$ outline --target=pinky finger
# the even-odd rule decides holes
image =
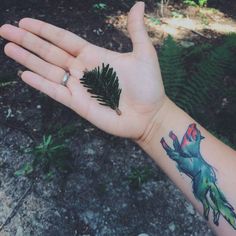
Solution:
[[[30,71],[25,71],[20,75],[23,81],[32,87],[44,93],[52,98],[57,101],[68,107],[72,106],[71,105],[72,96],[68,88],[64,86],[53,82],[48,80],[37,74]]]

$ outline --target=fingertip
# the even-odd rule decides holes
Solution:
[[[24,71],[20,70],[17,72],[17,74],[19,77],[20,78],[24,81],[25,75],[27,72],[28,71]]]
[[[24,18],[23,18],[19,21],[18,25],[20,26],[18,27],[22,27],[29,22],[30,18],[26,17]]]
[[[5,24],[1,26],[0,29],[0,36],[4,37],[5,32],[8,30],[9,30],[10,26],[11,27],[13,26],[9,24]]]
[[[37,84],[37,80],[34,79],[38,77],[39,77],[39,76],[31,71],[27,71],[28,70],[24,71],[19,71],[17,72],[21,75],[19,77],[27,84],[33,87],[36,87],[35,83],[36,84]]]
[[[24,80],[25,79],[30,78],[34,75],[36,74],[30,71],[25,70],[27,71],[23,71],[19,70],[18,73],[20,73],[20,77]]]
[[[139,1],[135,3],[131,9],[130,12],[133,12],[134,10],[136,11],[139,10],[137,11],[142,11],[144,14],[145,4],[143,1]]]
[[[41,21],[38,20],[33,18],[28,17],[24,17],[26,18],[23,18],[19,21],[18,26],[23,29],[26,29],[30,27],[30,28],[33,27],[35,26],[33,25],[31,25]]]
[[[135,4],[137,5],[144,10],[145,8],[145,2],[141,1],[139,1]]]
[[[10,43],[7,43],[4,47],[4,53],[7,55],[9,55],[9,52],[12,50],[14,43],[8,42]]]

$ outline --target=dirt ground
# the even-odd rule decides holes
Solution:
[[[180,192],[144,152],[130,140],[117,138],[104,133],[61,105],[54,102],[30,88],[17,79],[16,73],[20,66],[4,56],[3,49],[5,42],[0,38],[0,77],[6,77],[12,80],[11,84],[1,87],[0,100],[0,226],[4,224],[0,232],[0,236],[62,236],[83,235],[114,236],[127,235],[131,236],[181,235],[214,235],[202,218],[184,198]],[[0,8],[0,24],[7,23],[16,24],[22,17],[31,17],[43,20],[67,29],[100,46],[122,52],[131,51],[131,44],[125,29],[126,19],[126,13],[134,1],[102,1],[107,4],[107,9],[103,10],[95,9],[94,5],[97,1],[33,0],[20,1],[14,0],[2,0]],[[13,174],[21,167],[24,162],[32,160],[32,155],[23,151],[39,142],[44,134],[52,134],[57,129],[62,128],[69,124],[75,128],[65,139],[70,148],[72,156],[70,161],[73,167],[69,172],[57,172],[49,182],[43,175],[36,176],[32,179],[24,176],[17,177]],[[161,25],[154,23],[153,16],[158,17],[155,1],[148,0],[147,5],[146,25],[157,49],[170,31],[176,33],[175,37],[179,40],[189,40],[193,41],[210,39],[221,32],[211,33],[205,29],[217,22],[236,29],[231,12],[228,16],[219,12],[214,16],[220,19],[207,18],[208,24],[200,23],[196,13],[192,13],[192,22],[197,22],[193,28],[179,27],[183,22],[183,17],[175,21],[170,17],[171,8],[166,9]],[[148,169],[149,173],[146,180],[138,187],[133,185],[129,180],[133,169]],[[174,9],[180,14],[190,13]]]

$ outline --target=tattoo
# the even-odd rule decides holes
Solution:
[[[168,156],[177,163],[177,167],[179,171],[184,173],[192,179],[192,185],[193,193],[197,200],[201,202],[203,206],[203,214],[206,220],[208,220],[209,212],[211,208],[213,212],[213,221],[215,225],[219,225],[219,218],[221,214],[236,231],[236,214],[233,207],[227,200],[217,185],[217,181],[215,172],[212,166],[205,161],[202,156],[200,152],[200,141],[204,138],[201,134],[199,130],[197,129],[196,124],[190,124],[180,144],[178,138],[172,131],[169,133],[169,137],[173,140],[173,148],[170,147],[162,137],[161,141],[160,141]]]

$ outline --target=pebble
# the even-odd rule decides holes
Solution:
[[[172,221],[168,226],[170,231],[173,232],[174,232],[176,227],[174,223]]]
[[[186,204],[186,208],[188,212],[192,215],[196,214],[195,213],[195,211],[192,205],[190,204]]]
[[[149,235],[145,233],[142,233],[137,236],[149,236]]]
[[[95,150],[94,150],[90,148],[89,147],[86,151],[85,149],[85,153],[88,155],[95,155],[96,154]]]
[[[16,236],[24,236],[23,228],[20,226],[18,226],[17,231],[15,235]]]

